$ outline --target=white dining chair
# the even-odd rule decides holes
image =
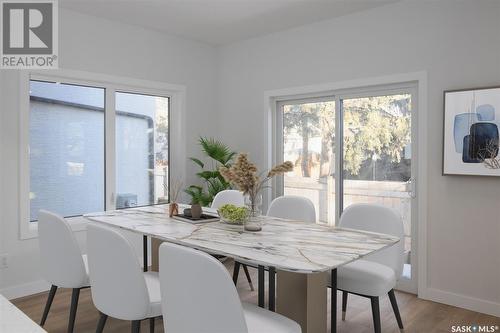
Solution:
[[[316,213],[314,205],[311,200],[307,198],[299,196],[291,195],[287,195],[276,198],[272,201],[267,212],[267,216],[277,217],[280,218],[312,223],[316,223]]]
[[[379,298],[388,295],[400,330],[404,329],[394,292],[394,288],[403,268],[404,232],[402,219],[400,215],[390,208],[373,204],[353,204],[343,211],[339,223],[340,227],[387,234],[400,238],[399,242],[390,247],[339,268],[337,275],[337,289],[342,291],[342,320],[345,320],[348,294],[351,293],[369,298],[371,302],[374,330],[377,333],[381,332]]]
[[[90,223],[87,228],[87,246],[92,296],[93,303],[100,312],[100,317],[96,331],[98,333],[102,332],[108,316],[119,319],[132,321],[132,332],[139,332],[141,320],[150,319],[150,332],[154,332],[154,318],[161,316],[161,300],[158,273],[154,272],[143,272],[139,260],[135,254],[131,243],[115,229],[94,223]]]
[[[73,332],[80,291],[81,289],[90,287],[86,255],[82,255],[79,247],[71,228],[66,220],[62,217],[49,211],[41,210],[38,215],[38,228],[41,271],[43,276],[51,285],[51,287],[41,320],[40,325],[44,326],[56,292],[59,287],[72,289],[72,294],[69,318],[67,332]]]
[[[231,204],[237,206],[241,206],[241,207],[245,206],[244,201],[244,197],[243,193],[237,190],[224,190],[219,192],[215,195],[211,204],[211,208],[215,209],[219,209],[222,206],[226,204]]]
[[[159,263],[162,304],[165,332],[172,333],[189,333],[193,332],[214,333],[261,333],[265,332],[282,333],[295,333],[301,332],[300,326],[293,321],[283,316],[248,303],[241,303],[238,294],[224,265],[207,253],[170,243],[163,243],[160,247]]]
[[[245,206],[244,201],[244,196],[242,192],[237,190],[224,190],[217,193],[212,201],[211,208],[218,209],[222,206],[226,204],[230,204],[241,207]],[[251,290],[254,291],[253,283],[246,264],[242,264],[239,262],[235,261],[233,272],[233,281],[236,285],[240,269],[240,266],[242,266]],[[225,257],[217,256],[216,258],[220,259]]]

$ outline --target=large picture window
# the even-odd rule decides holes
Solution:
[[[170,97],[138,89],[125,90],[120,86],[83,84],[30,79],[29,87],[29,220],[36,223],[39,210],[44,209],[55,212],[65,217],[73,217],[92,212],[157,204],[168,202],[169,170],[169,131]]]

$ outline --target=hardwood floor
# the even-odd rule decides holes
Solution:
[[[454,307],[419,299],[413,295],[400,292],[395,292],[405,327],[405,332],[426,333],[438,333],[451,332],[451,325],[500,325],[500,318],[486,315]],[[370,300],[349,294],[346,321],[340,322],[341,296],[339,292],[338,300],[339,318],[338,332],[373,333]],[[71,295],[71,289],[59,289],[56,295],[44,329],[49,332],[66,332]],[[98,313],[92,302],[90,290],[86,289],[81,292],[75,327],[75,333],[95,332],[98,319]],[[14,300],[12,302],[36,322],[40,320],[47,297],[47,292]],[[382,298],[380,303],[382,327],[382,332],[399,332],[395,318],[388,298]],[[243,272],[239,273],[238,291],[242,300],[248,302],[257,303],[257,291],[251,292]],[[109,318],[106,324],[104,332],[130,332],[130,322]],[[162,320],[157,319],[155,332],[163,332]],[[141,332],[149,332],[149,321],[144,321],[141,328]],[[255,286],[257,282],[257,273],[255,269],[249,268]],[[232,272],[232,261],[227,261],[226,265]],[[328,331],[330,326],[328,322]]]

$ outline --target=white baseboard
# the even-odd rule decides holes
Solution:
[[[50,284],[43,280],[38,280],[30,283],[22,284],[0,289],[0,294],[1,294],[8,299],[14,299],[35,294],[46,291],[50,289]]]
[[[423,293],[419,293],[419,297],[436,302],[442,303],[486,314],[498,317],[500,317],[500,303],[493,302],[464,295],[449,292],[433,288],[429,288]]]

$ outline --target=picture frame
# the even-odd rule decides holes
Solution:
[[[499,149],[500,117],[500,86],[443,91],[443,110],[444,114],[443,125],[443,152],[442,175],[491,176],[500,176],[500,153]]]

